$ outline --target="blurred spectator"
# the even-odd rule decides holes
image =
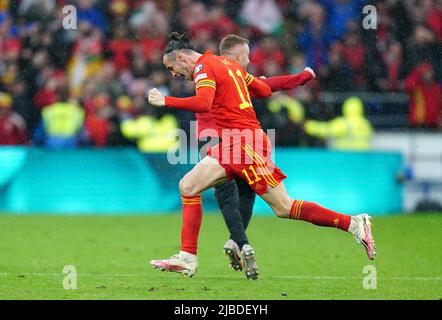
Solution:
[[[148,111],[149,105],[148,105],[146,100],[145,95],[148,89],[148,84],[146,80],[142,79],[137,79],[133,81],[132,81],[128,90],[129,93],[132,98],[133,103],[136,109]],[[151,107],[150,106],[149,114],[154,114],[156,110]]]
[[[407,46],[407,71],[410,72],[419,65],[423,62],[428,62],[435,66],[437,71],[439,71],[439,67],[441,62],[442,56],[441,46],[437,44],[434,34],[428,28],[423,25],[418,25],[415,29],[412,37],[409,42]]]
[[[122,121],[136,117],[138,113],[138,111],[135,107],[132,100],[129,96],[121,96],[117,99],[116,104],[119,119]]]
[[[252,49],[250,56],[251,65],[250,66],[250,72],[257,75],[267,75],[265,71],[266,65],[270,63],[275,63],[277,67],[281,69],[285,69],[286,65],[286,58],[284,53],[279,47],[276,41],[273,37],[265,36],[259,44]]]
[[[365,60],[367,48],[361,41],[361,37],[356,26],[356,30],[351,31],[345,34],[343,41],[342,52],[342,56],[348,65],[352,69],[353,75],[353,82],[356,87],[361,89],[365,89],[367,85],[367,80],[364,71],[365,71],[364,67],[367,65],[367,61]]]
[[[209,16],[210,14],[210,20],[212,25],[216,26],[215,32],[216,34],[216,38],[221,39],[228,35],[237,33],[239,29],[235,22],[226,14],[225,9],[221,6],[214,6],[210,11]]]
[[[42,119],[34,134],[33,142],[38,145],[42,145],[47,148],[56,150],[59,149],[64,149],[77,148],[86,140],[83,129],[84,117],[84,111],[76,102],[68,101],[68,96],[66,92],[61,95],[60,101],[45,107],[42,112]]]
[[[442,127],[442,93],[440,84],[436,82],[435,73],[433,67],[430,63],[423,63],[415,68],[407,77],[405,81],[405,88],[409,94],[410,98],[409,111],[409,122],[411,126],[429,128]]]
[[[306,60],[304,54],[297,52],[290,57],[289,64],[289,73],[294,74],[300,73],[301,72],[307,67],[306,62]]]
[[[297,44],[301,50],[305,53],[307,60],[307,64],[315,70],[318,70],[328,62],[327,50],[334,40],[334,38],[326,21],[326,14],[323,7],[317,4],[315,4],[310,7],[308,12],[309,20],[298,37]]]
[[[145,32],[146,30],[153,29],[159,33],[163,34],[168,32],[164,28],[168,29],[164,21],[166,17],[164,13],[158,6],[156,2],[151,0],[145,1],[138,1],[134,6],[134,12],[129,19],[129,25],[133,28],[138,30],[141,32]]]
[[[393,41],[388,47],[387,51],[386,51],[381,60],[382,64],[374,67],[375,68],[384,68],[382,74],[377,77],[377,88],[384,91],[400,91],[402,88],[402,82],[404,78],[403,53],[402,46],[398,41]]]
[[[335,91],[350,91],[354,90],[353,71],[348,65],[344,59],[341,50],[338,46],[330,48],[329,60],[330,58],[329,64],[319,69],[319,73],[320,77],[321,85],[324,90]]]
[[[331,30],[336,38],[341,38],[347,33],[350,22],[358,19],[362,11],[361,9],[363,1],[357,0],[324,0],[320,2],[322,2],[326,7],[329,17],[330,24]]]
[[[18,114],[12,111],[12,97],[8,93],[0,92],[0,145],[24,145],[28,143],[27,136],[26,124],[22,117]]]
[[[151,75],[151,79],[152,87],[154,87],[158,89],[163,95],[170,95],[170,92],[168,86],[168,79],[167,75],[163,72],[159,71],[153,71]]]
[[[371,149],[371,138],[373,133],[373,129],[369,121],[364,118],[364,107],[362,101],[356,97],[350,97],[344,101],[342,108],[342,116],[327,122],[316,121],[312,120],[306,121],[305,126],[305,130],[307,134],[323,138],[330,139],[330,146],[335,149],[342,150],[358,150],[362,151]]]
[[[378,15],[378,27],[376,36],[378,39],[378,48],[382,53],[389,41],[396,40],[404,45],[412,33],[414,27],[411,15],[415,10],[410,8],[409,5],[411,1],[391,0],[386,1],[384,0],[376,4]]]
[[[57,83],[57,79],[55,78],[51,78],[46,81],[44,86],[34,95],[33,102],[34,106],[38,109],[43,109],[44,107],[54,103],[58,101]]]
[[[134,50],[131,63],[131,78],[146,78],[149,74],[149,66],[146,60],[141,51],[141,48],[138,48]]]
[[[96,27],[103,32],[105,32],[107,24],[104,14],[100,8],[96,6],[96,0],[78,0],[78,6],[77,13],[78,21],[81,22],[85,21],[92,25]]]
[[[161,34],[151,31],[150,34],[146,34],[141,40],[142,51],[144,56],[147,61],[153,63],[157,62],[155,58],[161,55],[161,60],[162,62],[162,57],[161,53],[166,44],[167,34]]]
[[[29,97],[28,89],[26,84],[22,79],[18,79],[7,87],[8,91],[12,94],[13,98],[13,105],[12,109],[20,115],[25,121],[28,132],[33,132],[37,123],[39,115],[39,111],[35,109]]]
[[[282,146],[305,146],[306,144],[302,137],[304,137],[303,133],[302,124],[304,120],[305,113],[304,106],[297,100],[287,95],[280,92],[275,92],[269,101],[268,108],[274,117],[273,122],[275,125],[275,129],[279,132],[284,132],[284,134],[276,135],[276,144]]]
[[[109,4],[110,17],[109,18],[110,23],[112,23],[111,27],[112,31],[114,29],[116,25],[126,24],[127,16],[131,7],[131,1],[127,0],[111,0]]]
[[[442,42],[442,2],[440,1],[432,1],[431,4],[426,20],[427,20],[427,25],[433,32],[436,36],[437,39],[440,45]]]
[[[13,23],[12,19],[6,14],[2,13],[0,15],[0,59],[4,62],[14,62],[18,58],[21,48],[22,44],[15,31],[14,33],[12,23]]]
[[[125,70],[130,68],[130,55],[135,45],[134,41],[131,39],[130,35],[129,30],[125,24],[121,24],[116,26],[113,30],[113,36],[111,40],[107,43],[107,49],[110,54],[112,63],[113,63],[118,71]]]
[[[103,45],[102,33],[98,29],[94,29],[90,23],[86,22],[81,22],[79,25],[78,36],[75,43],[70,61],[69,60],[68,70],[71,86],[76,95],[81,92],[81,87],[86,79],[91,77],[98,72],[101,68],[103,61],[102,59]]]
[[[115,115],[115,111],[112,105],[110,96],[106,93],[100,93],[95,96],[92,103],[92,111],[87,113],[84,124],[85,132],[91,144],[96,147],[102,147],[109,145],[108,141],[111,135],[115,133],[118,129],[118,127],[115,128],[111,120],[111,118]]]
[[[168,18],[164,12],[160,9],[154,1],[140,1],[138,4],[138,8],[129,20],[130,27],[134,30],[135,38],[139,40],[141,44],[143,54],[146,60],[150,63],[153,59],[153,55],[162,51],[166,43],[167,37],[169,30],[169,23]]]
[[[36,20],[43,21],[48,18],[54,11],[56,7],[56,0],[21,0],[18,9],[18,13],[23,16],[30,20]]]
[[[113,63],[106,61],[101,65],[101,69],[95,75],[97,82],[95,90],[99,92],[103,91],[108,93],[113,99],[120,95],[123,94],[124,90],[123,85],[119,79],[119,75],[115,66]]]
[[[184,25],[192,34],[195,41],[203,34],[207,34],[212,37],[215,35],[216,29],[215,31],[216,25],[211,23],[208,8],[204,4],[200,2],[195,1],[189,5],[186,11],[181,14],[182,21]]]

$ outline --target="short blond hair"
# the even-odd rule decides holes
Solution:
[[[220,54],[223,55],[227,52],[229,51],[235,46],[239,44],[249,44],[249,40],[240,36],[233,34],[229,34],[231,35],[228,35],[222,39],[219,46]]]

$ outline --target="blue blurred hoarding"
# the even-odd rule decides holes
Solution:
[[[58,214],[153,214],[175,212],[181,209],[178,181],[192,165],[170,165],[165,154],[153,154],[143,155],[134,149],[89,149],[58,151],[51,151],[37,148],[3,147],[0,151],[0,211],[21,214],[39,213]],[[402,167],[402,156],[398,153],[364,152],[339,152],[315,149],[282,148],[276,149],[275,156],[276,163],[288,177],[285,181],[286,187],[293,198],[313,201],[335,210],[348,213],[368,212],[372,214],[385,214],[401,212],[403,187],[396,182],[396,176]],[[218,209],[211,189],[204,194],[204,210],[211,211]],[[270,209],[261,199],[257,199],[254,210],[258,214],[272,214]]]

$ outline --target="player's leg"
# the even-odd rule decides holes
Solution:
[[[268,191],[260,196],[267,202],[278,217],[307,221],[320,226],[336,227],[345,231],[347,231],[350,223],[351,216],[338,213],[320,206],[312,202],[291,199],[286,190],[284,183],[281,182],[273,188],[269,187]]]
[[[179,185],[179,189],[181,194],[189,197],[194,196],[199,196],[204,191],[219,184],[223,183],[227,180],[226,175],[226,171],[218,162],[214,157],[206,156],[190,171],[180,180]]]
[[[234,240],[241,249],[244,244],[248,244],[248,240],[245,232],[242,218],[240,214],[239,207],[240,206],[238,188],[235,180],[231,180],[219,185],[215,187],[215,194],[221,211],[226,224],[230,233],[230,239]]]
[[[239,202],[238,189],[235,180],[231,180],[218,185],[215,188],[215,197],[216,197],[226,225],[230,233],[230,237],[224,246],[223,250],[229,259],[229,263],[233,270],[238,271],[242,270],[241,253],[241,249],[245,244],[249,244],[246,236],[239,210]],[[219,143],[218,139],[214,138],[207,142],[207,138],[199,141],[199,148],[201,157],[207,154],[209,150]]]
[[[239,197],[239,209],[242,220],[243,227],[245,231],[249,224],[252,214],[254,204],[256,196],[255,192],[251,189],[248,183],[241,179],[237,178],[236,181],[238,189]],[[257,279],[259,272],[258,266],[256,262],[256,258],[254,250],[249,244],[245,244],[242,248],[241,253],[241,259],[244,266],[246,277],[253,279]]]
[[[353,234],[358,242],[363,244],[370,259],[374,259],[375,255],[375,244],[371,232],[371,218],[365,214],[352,217],[323,207],[315,203],[301,200],[293,200],[288,194],[282,181],[287,177],[281,171],[270,159],[270,144],[265,144],[260,148],[259,144],[253,147],[247,144],[242,147],[245,153],[254,163],[247,168],[240,167],[242,175],[254,191],[264,199],[271,207],[278,217],[306,221],[320,226],[335,227]]]
[[[259,271],[256,262],[255,254],[253,249],[250,245],[248,241],[240,212],[240,205],[238,188],[235,180],[231,180],[216,187],[215,193],[226,224],[228,227],[230,234],[230,238],[224,246],[224,252],[229,259],[230,266],[237,271],[244,269],[247,278],[256,280],[258,277]]]
[[[254,191],[250,187],[248,183],[244,179],[237,178],[236,180],[239,196],[239,209],[241,216],[243,225],[245,230],[246,230],[248,226],[253,212],[253,208],[255,201],[256,195]]]
[[[224,246],[224,253],[229,257],[229,263],[233,270],[240,271],[242,268],[240,253],[241,248],[246,244],[248,244],[248,240],[246,235],[239,209],[239,197],[237,185],[235,180],[231,180],[219,185],[215,187],[215,194],[226,225],[230,233],[230,237]]]
[[[190,171],[180,180],[179,187],[182,198],[182,220],[181,243],[181,249],[180,253],[164,260],[151,260],[152,267],[165,271],[171,271],[181,273],[189,276],[193,276],[197,269],[197,251],[198,237],[202,219],[202,208],[201,193],[205,190],[215,185],[226,178],[226,173],[224,168],[218,164],[216,159],[206,156]]]
[[[376,253],[374,240],[371,234],[371,218],[365,214],[354,216],[347,215],[330,210],[312,202],[300,200],[292,200],[286,190],[283,182],[280,183],[274,187],[269,187],[268,191],[261,196],[270,206],[278,217],[296,220],[301,220],[309,222],[319,226],[335,227],[353,234],[358,242],[363,244],[370,259],[374,259]]]

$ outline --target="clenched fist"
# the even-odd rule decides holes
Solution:
[[[152,89],[148,91],[148,101],[151,105],[161,107],[161,106],[165,106],[165,97],[161,94],[159,90],[155,88]]]

